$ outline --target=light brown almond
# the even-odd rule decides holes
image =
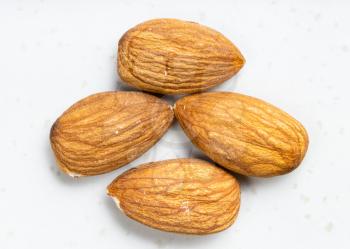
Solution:
[[[283,111],[259,99],[236,93],[220,92],[212,92],[193,95],[182,98],[176,102],[175,114],[181,126],[193,143],[215,162],[228,169],[241,174],[251,176],[260,176],[264,177],[280,175],[290,172],[300,164],[307,150],[308,144],[308,136],[306,130],[299,122]]]
[[[145,152],[158,141],[170,125],[173,119],[173,112],[171,107],[164,101],[154,96],[139,92],[106,92],[92,95],[76,103],[66,111],[57,120],[52,127],[50,135],[51,144],[59,166],[63,171],[72,176],[81,176],[96,175],[108,172],[118,168],[134,160]]]
[[[196,23],[172,19],[156,19],[142,23],[127,31],[119,41],[118,52],[118,71],[121,79],[126,83],[140,89],[147,91],[165,94],[174,94],[199,92],[219,84],[230,78],[242,68],[245,62],[244,58],[236,46],[220,33],[212,29]]]
[[[125,214],[131,218],[148,226],[161,230],[180,233],[197,234],[206,234],[218,232],[227,228],[235,221],[240,205],[240,190],[238,182],[232,175],[217,167],[205,161],[196,159],[175,159],[145,164],[130,170],[117,177],[108,187],[107,192],[114,199],[116,203]]]

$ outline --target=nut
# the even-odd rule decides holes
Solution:
[[[211,93],[205,93],[184,97],[176,102],[175,114],[180,124],[187,135],[195,145],[205,153],[211,159],[225,168],[244,175],[265,177],[279,175],[287,173],[296,168],[301,162],[307,150],[308,144],[308,136],[306,131],[302,125],[296,120],[281,110],[261,100],[240,94],[224,92],[213,92]]]
[[[148,226],[166,231],[181,233],[196,234],[206,234],[218,232],[223,230],[230,226],[235,221],[240,205],[240,190],[238,182],[232,175],[217,167],[205,161],[196,159],[175,159],[145,164],[125,172],[114,180],[108,187],[107,192],[115,201],[122,211],[131,218]]]
[[[230,78],[242,68],[246,61],[236,46],[220,33],[212,29],[196,23],[183,21],[175,19],[156,19],[142,23],[127,31],[119,41],[118,52],[118,71],[121,79],[128,84],[140,89],[147,91],[165,94],[174,94],[199,92],[219,84]]]
[[[108,172],[118,168],[134,160],[145,152],[160,139],[170,125],[173,119],[173,112],[171,108],[165,101],[150,95],[139,92],[106,92],[92,95],[76,103],[66,111],[57,120],[52,127],[50,135],[51,145],[57,160],[58,164],[63,171],[72,176],[81,176],[96,175]]]

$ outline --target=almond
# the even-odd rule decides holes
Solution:
[[[165,94],[174,94],[199,92],[219,84],[230,78],[242,68],[246,61],[236,46],[220,33],[212,29],[196,23],[183,21],[175,19],[156,19],[142,23],[127,31],[119,41],[118,52],[118,71],[121,79],[128,84],[137,88],[147,91]]]
[[[52,127],[50,135],[51,144],[59,166],[63,171],[72,176],[81,176],[96,175],[108,172],[118,168],[134,160],[145,152],[161,138],[170,125],[173,119],[173,112],[171,108],[165,101],[150,95],[139,92],[106,92],[92,95],[76,103],[66,111],[57,120]]]
[[[301,162],[307,150],[308,144],[308,136],[306,131],[302,125],[296,120],[283,111],[259,99],[235,93],[220,92],[205,93],[184,97],[176,102],[175,114],[180,124],[187,135],[195,145],[205,153],[211,159],[225,168],[244,175],[265,177],[279,175],[287,173],[296,168]]]
[[[116,203],[125,214],[131,218],[148,226],[158,229],[172,232],[194,234],[206,234],[218,232],[223,230],[230,226],[235,220],[240,206],[240,188],[238,182],[232,175],[217,167],[205,161],[196,159],[175,159],[145,164],[124,173],[115,179],[107,188],[107,193],[114,199]]]

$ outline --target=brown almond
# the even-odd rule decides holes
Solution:
[[[240,190],[238,182],[232,175],[217,167],[205,161],[196,159],[176,159],[144,164],[130,170],[117,177],[108,187],[107,192],[113,198],[120,209],[129,217],[148,226],[161,230],[180,233],[197,234],[206,234],[218,232],[223,230],[230,226],[235,221],[240,205]]]
[[[134,160],[145,152],[160,139],[170,125],[173,119],[173,112],[171,107],[164,101],[156,97],[140,92],[106,92],[92,95],[76,103],[66,111],[57,120],[52,127],[50,135],[51,144],[59,166],[63,171],[72,176],[81,176],[96,175],[108,172],[118,168]]]
[[[280,175],[290,172],[300,164],[307,150],[308,144],[308,136],[306,130],[299,122],[283,111],[259,99],[236,93],[220,92],[212,92],[193,95],[182,98],[176,102],[175,114],[180,124],[187,135],[196,146],[215,162],[228,169],[241,174],[251,176],[260,176],[264,177]]]
[[[175,19],[156,19],[142,23],[127,31],[119,41],[118,52],[118,71],[121,79],[126,83],[142,90],[164,94],[192,93],[202,91],[219,84],[230,78],[238,72],[244,65],[245,59],[235,45],[220,33],[208,27],[192,22],[183,21]]]

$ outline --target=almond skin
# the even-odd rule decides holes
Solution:
[[[51,145],[57,160],[58,164],[63,171],[72,176],[83,176],[96,175],[108,172],[118,168],[134,160],[145,152],[161,138],[170,125],[173,119],[173,112],[171,107],[165,101],[150,95],[139,92],[105,92],[92,95],[76,103],[66,111],[57,120],[52,127],[50,135]]]
[[[161,230],[180,233],[195,234],[207,234],[221,231],[232,225],[235,220],[239,210],[240,202],[240,188],[238,182],[232,175],[221,169],[205,161],[196,159],[174,159],[144,164],[138,167],[125,172],[114,180],[107,188],[107,193],[113,198],[120,209],[129,217],[148,226]]]
[[[122,80],[126,83],[137,88],[147,91],[164,94],[169,94],[192,93],[202,91],[219,84],[230,78],[238,72],[244,65],[245,59],[235,45],[220,33],[212,29],[196,23],[172,19],[155,19],[140,24],[126,32],[120,40],[118,46],[118,72]]]
[[[180,124],[187,135],[195,145],[205,153],[211,159],[225,168],[244,175],[266,177],[280,175],[290,172],[300,164],[307,150],[308,144],[308,136],[306,131],[302,125],[296,120],[283,111],[259,99],[236,93],[220,92],[213,92],[211,93],[205,93],[184,97],[176,102],[175,110],[175,114]]]

